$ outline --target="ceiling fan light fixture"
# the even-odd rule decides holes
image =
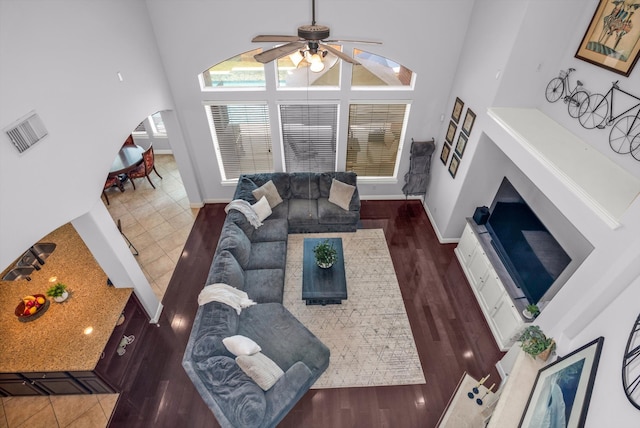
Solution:
[[[289,55],[289,57],[292,62],[296,68],[297,68],[300,63],[304,58],[304,57],[301,51],[298,50],[293,53],[294,54]]]
[[[320,72],[324,70],[325,66],[321,59],[317,61],[313,62],[310,65],[310,70],[313,72]]]

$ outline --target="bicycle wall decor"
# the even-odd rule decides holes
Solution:
[[[576,70],[570,67],[567,71],[561,70],[558,77],[553,78],[548,84],[545,91],[546,99],[550,102],[557,102],[561,97],[568,106],[568,111],[570,116],[577,119],[585,129],[604,129],[608,126],[612,126],[609,136],[609,145],[614,152],[621,154],[630,154],[635,159],[640,161],[640,98],[620,88],[617,80],[613,82],[611,87],[605,95],[597,93],[590,93],[578,79],[575,86],[572,90],[569,81],[569,75]],[[616,93],[625,95],[633,100],[631,107],[619,112],[615,105]],[[635,110],[635,114],[631,113]]]

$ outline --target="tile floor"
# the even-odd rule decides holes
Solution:
[[[173,155],[155,155],[156,168],[162,180],[152,171],[151,178],[156,187],[155,191],[146,179],[137,179],[135,192],[130,182],[125,183],[125,193],[115,189],[107,190],[110,204],[106,205],[115,222],[120,219],[122,231],[140,253],[136,258],[158,298],[162,299],[195,219],[198,210],[190,207]],[[117,402],[118,394],[86,395],[19,397],[5,397],[0,400],[0,428],[56,428],[97,428],[106,427]]]
[[[158,298],[161,300],[168,285],[187,238],[193,225],[198,210],[190,208],[184,187],[173,156],[169,155],[155,155],[155,165],[158,172],[162,177],[162,181],[153,171],[150,176],[156,188],[152,188],[147,179],[135,179],[136,191],[130,182],[124,183],[125,192],[121,192],[116,188],[107,190],[110,204],[106,206],[115,222],[120,219],[122,231],[140,253],[136,258]]]

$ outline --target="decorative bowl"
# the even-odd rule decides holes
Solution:
[[[21,322],[25,322],[34,320],[38,318],[49,308],[50,302],[45,295],[41,294],[34,294],[33,297],[38,298],[44,299],[44,303],[34,306],[37,310],[32,314],[25,314],[25,308],[27,308],[24,298],[20,302],[17,306],[15,310],[15,314]]]

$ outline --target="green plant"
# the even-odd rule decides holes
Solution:
[[[539,326],[532,325],[525,328],[519,338],[522,350],[528,354],[535,357],[554,344],[553,338],[548,338],[542,331]]]
[[[329,266],[336,262],[337,258],[337,251],[334,246],[330,243],[328,239],[325,240],[317,244],[313,249],[317,263],[325,266]]]
[[[46,294],[50,297],[59,297],[63,295],[67,288],[65,284],[60,283],[56,283],[56,284],[52,286],[47,290]]]
[[[534,317],[538,316],[540,313],[540,311],[537,305],[533,304],[529,304],[528,306],[527,304],[526,310]]]

